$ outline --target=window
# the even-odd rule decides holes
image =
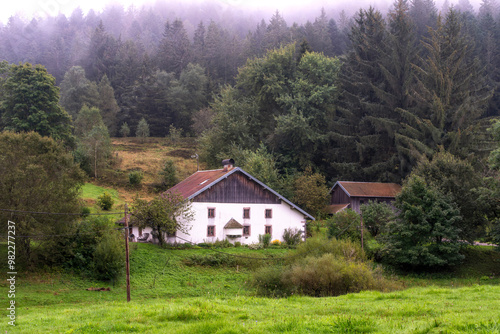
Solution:
[[[176,237],[176,231],[172,232],[174,233],[168,233],[167,231],[167,237]]]
[[[208,218],[215,218],[215,208],[208,208]]]
[[[265,228],[265,234],[269,234],[272,235],[272,226],[270,225],[266,225]]]
[[[210,237],[214,237],[215,235],[215,227],[214,225],[211,225],[207,226],[207,236]]]
[[[245,219],[249,219],[250,217],[250,208],[244,208],[243,211],[243,218]]]
[[[272,209],[266,209],[265,212],[265,218],[272,218]]]
[[[244,227],[243,225],[243,230],[242,235],[245,236],[250,236],[250,227],[249,225],[245,225]]]

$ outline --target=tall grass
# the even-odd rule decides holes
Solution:
[[[42,306],[23,307],[20,299],[16,333],[120,333],[128,332],[149,333],[335,333],[500,333],[500,286],[476,286],[462,289],[417,288],[385,294],[378,292],[364,292],[332,298],[292,297],[285,299],[258,298],[249,296],[227,297],[190,297],[170,299],[165,298],[124,301],[95,301],[91,303],[71,303]],[[0,331],[12,332],[4,320],[0,325]]]

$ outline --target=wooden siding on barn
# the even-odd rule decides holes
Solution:
[[[392,206],[392,202],[394,202],[387,198],[367,197],[352,197],[350,202],[351,206],[350,208],[354,211],[358,213],[362,213],[361,212],[360,206],[364,204],[369,204],[370,200],[371,202],[386,203]]]
[[[333,188],[330,204],[332,205],[335,204],[342,204],[351,203],[351,201],[350,197],[346,194],[342,188],[338,186],[336,186],[334,190]]]
[[[240,172],[238,172],[230,175],[225,179],[219,182],[210,188],[193,198],[194,202],[227,203],[241,203],[264,204],[280,204],[281,200],[275,195],[263,187]]]

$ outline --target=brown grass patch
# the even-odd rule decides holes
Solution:
[[[159,174],[163,167],[166,160],[173,160],[177,168],[179,179],[182,180],[197,171],[197,164],[196,159],[190,157],[196,153],[196,142],[194,138],[183,138],[174,146],[170,146],[169,141],[165,138],[146,138],[142,143],[140,139],[133,137],[126,138],[112,138],[113,153],[115,162],[111,168],[116,171],[122,171],[123,175],[118,177],[124,179],[120,182],[109,180],[106,182],[113,182],[111,186],[119,192],[120,198],[129,203],[131,203],[136,196],[147,199],[151,199],[158,195],[152,191],[152,184],[159,182]],[[128,182],[128,173],[133,170],[140,170],[144,172],[143,186],[139,189],[134,189],[126,186]],[[201,165],[199,169],[204,169]]]

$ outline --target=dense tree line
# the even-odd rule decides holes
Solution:
[[[14,15],[0,30],[0,57],[10,63],[27,62],[43,64],[60,88],[60,103],[75,122],[83,105],[98,108],[111,136],[117,136],[122,126],[134,135],[141,119],[147,121],[151,136],[166,136],[171,129],[181,129],[184,135],[199,135],[204,131],[204,157],[209,164],[239,148],[255,151],[262,143],[276,157],[278,170],[315,168],[331,180],[339,177],[361,180],[401,181],[423,155],[429,159],[439,146],[463,158],[485,151],[487,118],[499,115],[499,14],[494,2],[483,1],[477,14],[466,0],[454,6],[445,4],[439,11],[432,0],[398,0],[384,13],[372,7],[361,9],[350,18],[343,12],[321,9],[316,17],[304,23],[290,23],[277,11],[267,20],[240,19],[243,14],[229,13],[223,21],[220,7],[206,3],[202,17],[191,5],[177,6],[173,14],[160,4],[143,8],[110,6],[101,13],[91,11],[85,15],[78,8],[68,17],[33,18],[29,23]],[[3,127],[10,129],[13,120],[4,106]]]

